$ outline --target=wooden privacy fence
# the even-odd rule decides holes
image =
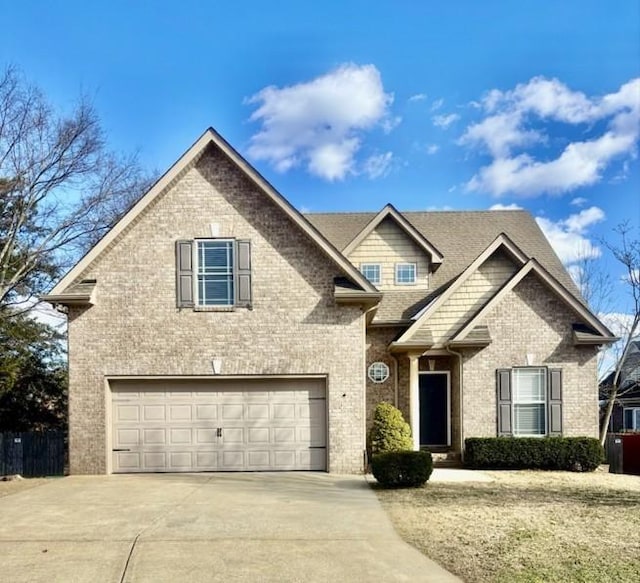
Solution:
[[[61,431],[0,433],[0,476],[20,474],[25,477],[63,475],[65,462],[65,434]]]
[[[618,433],[618,434],[608,434],[605,444],[605,454],[606,460],[609,465],[611,473],[619,473],[640,475],[640,433]]]

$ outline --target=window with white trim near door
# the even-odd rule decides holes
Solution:
[[[546,406],[547,402],[546,393],[546,369],[542,368],[516,368],[512,369],[513,426],[513,435],[528,436],[537,436],[546,435]]]
[[[498,369],[496,373],[497,395],[497,432],[499,436],[523,436],[535,437],[549,435],[562,435],[562,370],[543,367],[515,367],[508,369]]]

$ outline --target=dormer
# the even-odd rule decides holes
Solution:
[[[442,254],[399,212],[389,203],[369,222],[347,246],[342,252],[358,270],[380,290],[426,290],[430,288],[430,275],[439,267],[443,260]]]

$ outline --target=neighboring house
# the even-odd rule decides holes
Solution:
[[[300,214],[214,131],[209,129],[44,299],[69,311],[70,461],[71,473],[234,470],[324,470],[347,473],[364,471],[366,426],[376,404],[383,400],[397,404],[411,424],[415,446],[460,454],[466,437],[506,435],[598,435],[596,355],[599,346],[612,341],[612,334],[584,305],[574,285],[531,216],[523,211],[400,213],[389,205],[377,213]]]
[[[620,376],[619,387],[609,423],[609,432],[640,432],[640,340],[635,340],[630,343],[629,350],[622,367]],[[613,371],[601,381],[600,386],[601,415],[603,415],[607,405],[608,398],[611,393],[615,371]]]

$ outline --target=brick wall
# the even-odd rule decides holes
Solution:
[[[205,155],[159,198],[82,274],[82,278],[97,278],[96,306],[69,310],[70,375],[70,461],[72,473],[102,473],[106,472],[108,420],[105,377],[112,375],[211,375],[211,358],[222,358],[223,374],[327,374],[329,471],[351,473],[362,471],[363,463],[365,408],[363,315],[358,307],[337,307],[333,300],[333,278],[340,272],[300,230],[217,150],[210,146]],[[252,240],[253,310],[241,309],[230,312],[177,309],[175,294],[175,240],[211,236],[210,223],[219,225],[220,235]]]
[[[499,368],[508,368],[525,365],[525,353],[535,354],[535,364],[563,370],[563,434],[569,436],[598,436],[598,418],[596,349],[588,346],[574,346],[572,342],[571,326],[576,320],[576,316],[531,273],[523,279],[480,323],[488,325],[494,342],[482,350],[464,350],[463,406],[464,430],[465,437],[497,436],[496,413],[496,388],[495,371]]]

